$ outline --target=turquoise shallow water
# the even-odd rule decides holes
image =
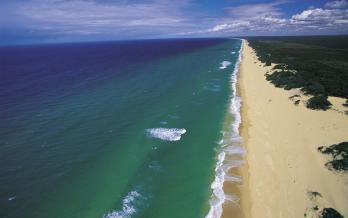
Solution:
[[[1,138],[0,157],[0,210],[0,217],[142,217],[155,218],[203,217],[209,212],[209,202],[212,192],[210,185],[214,179],[214,172],[222,129],[232,94],[231,77],[241,44],[238,39],[192,39],[182,40],[131,42],[116,44],[73,45],[48,46],[41,48],[30,47],[20,48],[0,48],[0,54],[9,54],[4,63],[6,73],[2,74],[0,129]]]

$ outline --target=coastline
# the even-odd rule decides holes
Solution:
[[[241,177],[242,181],[238,183],[226,181],[223,187],[225,194],[232,194],[238,196],[239,200],[237,204],[235,203],[227,202],[223,205],[223,209],[222,218],[250,218],[250,203],[248,183],[249,174],[248,169],[248,164],[246,160],[247,153],[242,156],[242,158],[244,161],[243,165],[233,168],[228,171],[228,175],[237,175]],[[242,72],[245,64],[243,60],[244,58],[244,52],[246,43],[243,38],[241,44],[242,42],[240,53],[240,61],[238,71],[236,75],[236,85],[235,87],[236,95],[240,100],[240,107],[239,112],[241,121],[239,125],[239,134],[241,138],[241,147],[246,151],[245,145],[248,138],[247,135],[247,123],[243,121],[246,118],[245,113],[247,106],[244,102],[243,98],[244,88],[240,85],[240,81],[243,76]]]
[[[237,173],[243,177],[243,184],[238,185],[229,183],[224,184],[225,193],[237,193],[241,200],[238,208],[230,204],[224,204],[222,217],[280,217],[303,217],[305,213],[307,217],[315,217],[317,211],[312,208],[318,207],[318,211],[326,207],[334,208],[344,216],[348,216],[348,175],[331,171],[324,166],[328,158],[317,151],[318,147],[342,142],[347,140],[348,124],[348,116],[333,110],[323,111],[315,111],[307,109],[302,102],[297,106],[288,98],[293,95],[295,90],[288,91],[275,87],[265,79],[264,74],[273,68],[264,66],[258,60],[255,53],[243,39],[243,56],[238,77],[238,90],[242,100],[242,106],[241,110],[242,122],[240,129],[243,140],[242,146],[247,149],[246,164],[236,169]],[[338,105],[343,100],[337,98],[334,105]],[[313,196],[313,192],[321,194]],[[229,173],[235,174],[232,169]]]
[[[243,157],[245,153],[245,149],[241,145],[240,127],[241,123],[241,117],[240,113],[241,105],[241,100],[237,90],[238,90],[238,78],[240,67],[242,60],[243,41],[241,41],[240,48],[238,52],[238,58],[234,66],[233,74],[231,74],[230,81],[232,94],[230,98],[229,109],[226,114],[222,130],[222,137],[219,143],[220,147],[215,168],[215,178],[211,185],[211,188],[213,192],[210,202],[210,209],[205,218],[213,218],[222,217],[225,209],[224,206],[226,202],[230,203],[234,206],[234,210],[237,209],[234,213],[238,213],[239,209],[240,196],[238,190],[234,189],[234,185],[239,184],[242,180],[239,173],[235,170],[245,164]],[[231,183],[233,191],[225,190],[225,183]]]

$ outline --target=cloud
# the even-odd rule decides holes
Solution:
[[[65,40],[88,40],[95,39],[100,40],[142,38],[154,38],[182,36],[220,36],[243,35],[262,35],[331,33],[348,33],[348,5],[347,0],[330,1],[321,7],[311,7],[295,14],[284,13],[284,8],[295,4],[295,0],[279,0],[267,3],[243,4],[238,6],[221,8],[221,14],[215,14],[203,7],[203,3],[198,0],[178,0],[174,1],[168,0],[14,0],[10,1],[0,1],[0,36],[6,35],[9,40],[18,36],[22,36],[22,40],[26,38],[48,38],[54,41]]]
[[[235,7],[230,7],[226,8],[227,12],[232,16],[230,17],[241,18],[251,18],[269,16],[279,16],[283,14],[279,7],[278,6],[288,3],[288,1],[281,0],[283,1],[277,1],[270,3],[249,4],[247,4]]]
[[[301,13],[293,15],[290,20],[291,23],[305,26],[308,25],[319,25],[322,27],[330,27],[337,26],[343,24],[347,24],[348,22],[348,9],[331,9],[316,8],[312,9],[306,10]]]
[[[245,29],[248,29],[250,25],[250,22],[248,21],[237,21],[232,23],[226,24],[221,24],[217,25],[212,28],[208,29],[207,32],[216,32],[225,31],[229,31],[234,30],[232,31],[237,31]]]
[[[340,9],[348,8],[348,1],[346,0],[338,0],[336,1],[332,1],[325,4],[325,7],[329,8]]]
[[[248,4],[235,7],[229,7],[225,9],[228,13],[228,17],[220,18],[221,23],[219,23],[212,27],[202,31],[181,33],[181,34],[214,33],[223,33],[227,34],[236,33],[267,32],[275,32],[281,27],[285,26],[289,21],[281,17],[283,14],[280,9],[279,6],[283,5],[288,3],[288,1],[277,1],[270,3],[252,4]]]
[[[297,14],[290,16],[290,18],[285,18],[285,15],[280,11],[280,6],[292,2],[286,1],[276,1],[272,3],[254,4],[247,4],[231,8],[227,8],[229,15],[228,17],[221,19],[222,21],[209,28],[204,31],[200,31],[196,33],[212,33],[224,35],[236,33],[241,35],[245,34],[262,35],[272,35],[272,33],[284,34],[305,33],[323,33],[327,32],[336,33],[348,33],[348,16],[347,1],[344,0],[330,2],[324,5],[324,8],[316,8],[312,7]],[[195,34],[195,32],[190,32],[187,34]]]
[[[180,29],[184,29],[188,26],[194,26],[187,20],[192,18],[186,14],[186,9],[192,5],[192,0],[178,0],[173,4],[168,0],[129,1],[125,0],[121,1],[74,0],[32,0],[24,2],[17,0],[17,4],[12,4],[12,14],[7,14],[8,21],[5,25],[28,29],[37,32],[44,32],[47,34],[60,34],[93,35],[98,34],[128,37],[137,35],[145,37],[148,35],[154,35],[169,34]]]

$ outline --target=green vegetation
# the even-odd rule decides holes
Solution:
[[[344,102],[343,106],[348,107],[348,98],[345,103]]]
[[[322,218],[344,218],[341,214],[334,209],[332,208],[324,208],[321,213],[320,216]]]
[[[341,142],[343,143],[336,144],[326,147],[322,146],[317,149],[321,152],[321,153],[331,155],[333,158],[333,160],[328,162],[325,164],[330,170],[347,171],[348,169],[348,142]]]
[[[308,191],[307,193],[309,198],[312,202],[314,205],[310,207],[307,208],[304,214],[304,217],[309,217],[328,218],[343,218],[343,217],[338,211],[333,208],[323,208],[323,209],[319,211],[319,207],[316,202],[317,202],[318,198],[323,198],[323,197],[319,192],[313,191]]]
[[[313,191],[308,191],[308,193],[307,193],[309,197],[309,198],[313,200],[314,199],[317,197],[322,197],[322,196],[319,192]]]
[[[308,101],[307,108],[319,110],[327,110],[331,105],[326,98],[330,96],[342,97],[348,99],[348,36],[302,36],[300,37],[249,37],[247,39],[253,49],[254,48],[260,61],[264,63],[268,66],[272,63],[277,64],[274,68],[275,72],[266,75],[266,79],[272,83],[277,87],[287,89],[300,88],[306,94],[315,96]]]
[[[323,109],[321,110],[326,110],[330,108],[331,104],[327,99],[327,96],[322,95],[318,95],[309,99],[307,103],[307,107],[311,109],[318,110]]]

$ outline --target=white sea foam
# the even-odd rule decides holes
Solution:
[[[137,212],[136,207],[135,209],[134,203],[137,199],[141,198],[141,195],[136,191],[131,191],[123,198],[122,205],[122,210],[112,211],[104,215],[103,214],[103,218],[129,218]]]
[[[244,164],[245,162],[242,160],[233,160],[228,163],[227,164],[225,159],[224,162],[224,163],[221,167],[221,171],[222,169],[225,173],[228,172],[231,168],[235,168],[240,166]]]
[[[231,62],[227,61],[223,61],[222,63],[221,61],[221,67],[220,65],[219,69],[226,69],[229,65],[233,64]]]
[[[11,201],[16,199],[16,196],[11,196],[13,197],[9,197],[8,200]]]
[[[145,129],[146,133],[149,137],[156,138],[167,141],[178,141],[181,139],[181,135],[185,134],[186,133],[186,129],[182,128],[153,128],[151,129]]]
[[[234,195],[226,195],[225,193],[225,199],[228,201],[235,202],[233,203],[238,203],[240,199],[238,196]]]
[[[239,183],[243,182],[242,181],[242,177],[237,175],[225,175],[224,180],[227,181]]]
[[[235,54],[237,52],[232,51],[234,52],[231,52],[231,54]]]
[[[231,82],[233,95],[231,96],[230,109],[230,114],[234,117],[234,121],[232,124],[232,133],[231,138],[228,139],[229,143],[222,139],[219,143],[222,147],[218,156],[216,165],[215,170],[215,178],[211,185],[213,193],[210,200],[210,209],[205,218],[220,218],[222,214],[222,206],[225,201],[231,201],[235,203],[239,202],[238,196],[225,194],[223,188],[224,181],[241,182],[241,177],[227,175],[228,170],[234,167],[237,167],[245,163],[241,160],[233,160],[226,162],[226,155],[238,155],[242,156],[245,152],[243,148],[239,146],[241,139],[239,135],[239,128],[241,121],[240,110],[241,104],[241,100],[239,96],[237,96],[236,91],[237,91],[236,86],[238,76],[239,66],[242,58],[241,53],[243,45],[242,43],[239,53],[238,61],[235,65],[234,70],[231,77]],[[229,64],[226,66],[222,64],[221,69],[225,69]],[[223,137],[226,136],[226,132],[222,132]]]
[[[246,151],[245,150],[243,147],[239,146],[226,146],[228,147],[224,147],[223,150],[226,153],[230,155],[235,154],[240,155],[244,155]]]

